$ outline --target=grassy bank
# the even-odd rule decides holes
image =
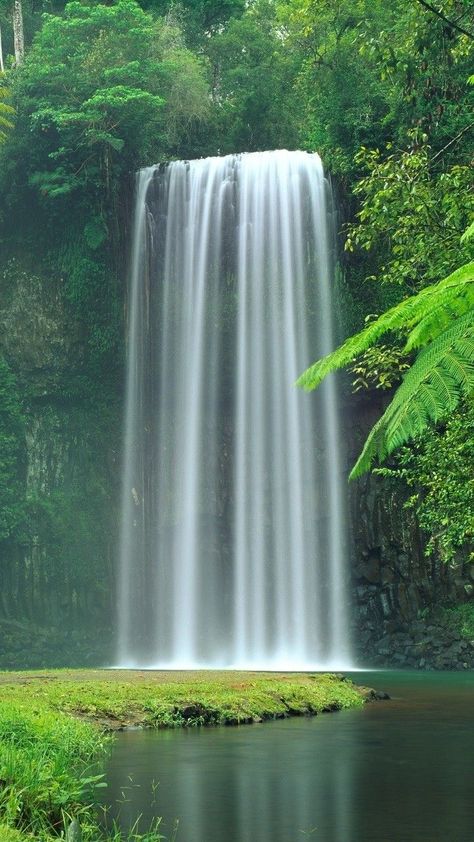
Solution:
[[[198,725],[251,723],[293,715],[311,714],[363,705],[365,693],[348,682],[331,675],[316,675],[221,672],[164,673],[132,671],[61,670],[20,673],[0,673],[0,842],[19,842],[25,840],[49,840],[58,836],[73,817],[79,817],[83,842],[97,842],[104,837],[94,818],[93,801],[100,801],[100,788],[104,783],[99,771],[100,761],[105,759],[113,738],[109,731],[133,725],[148,727],[177,727]],[[147,839],[159,839],[157,828]],[[120,839],[113,832],[107,839]]]

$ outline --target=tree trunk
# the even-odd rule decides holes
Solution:
[[[20,65],[24,56],[24,35],[23,22],[22,5],[21,0],[14,0],[13,13],[14,46],[14,48],[16,66]]]

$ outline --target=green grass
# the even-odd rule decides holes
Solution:
[[[0,703],[0,820],[10,828],[18,828],[35,839],[47,839],[52,831],[59,831],[64,825],[64,813],[82,812],[90,825],[93,815],[89,806],[95,799],[95,789],[104,783],[97,767],[98,758],[104,757],[110,738],[89,725],[41,705],[30,706],[26,698],[23,702],[5,700],[2,691]],[[1,833],[7,838],[17,839],[2,827]]]
[[[330,674],[297,674],[221,672],[157,673],[90,670],[65,671],[59,670],[30,673],[0,673],[0,690],[2,699],[11,703],[23,701],[41,708],[54,709],[101,724],[110,729],[131,725],[150,727],[176,727],[208,724],[237,724],[283,717],[287,715],[309,714],[363,705],[363,695],[353,684]]]
[[[134,724],[149,727],[173,727],[249,723],[292,715],[312,714],[362,705],[365,697],[352,683],[331,675],[291,675],[223,672],[201,673],[152,673],[88,670],[68,671],[60,670],[30,673],[0,673],[0,842],[48,841],[62,833],[73,816],[81,823],[83,842],[120,841],[118,829],[105,834],[96,822],[93,804],[100,801],[100,788],[105,784],[99,769],[114,739],[105,731]],[[130,839],[152,842],[161,838],[158,824],[143,836],[132,833]]]
[[[20,832],[5,825],[0,825],[0,842],[22,842],[25,838]]]

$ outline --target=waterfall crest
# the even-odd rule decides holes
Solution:
[[[319,156],[300,152],[277,151],[175,163],[143,169],[138,176],[131,273],[118,615],[118,660],[120,665],[189,668],[201,666],[276,669],[342,668],[350,665],[345,564],[344,488],[335,381],[330,378],[317,395],[304,395],[293,383],[307,365],[333,347],[333,311],[331,287],[332,240],[327,203],[328,191]]]

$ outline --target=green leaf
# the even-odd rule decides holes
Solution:
[[[434,285],[427,287],[417,294],[408,298],[391,308],[359,333],[349,338],[337,349],[308,368],[297,380],[297,385],[308,391],[316,388],[328,374],[349,364],[386,334],[393,331],[409,334],[405,350],[408,351],[423,344],[437,334],[437,325],[440,331],[445,327],[444,315],[460,315],[472,306],[474,285],[474,260],[458,269],[446,278]],[[419,333],[414,329],[420,324]]]
[[[461,243],[465,243],[474,238],[474,221],[473,221],[466,230],[461,237]]]
[[[370,469],[375,459],[381,461],[398,447],[421,434],[429,425],[442,419],[455,409],[462,399],[471,399],[474,391],[474,311],[472,310],[453,323],[450,328],[439,335],[418,357],[404,378],[392,401],[369,435],[362,452],[350,474],[352,480]]]

